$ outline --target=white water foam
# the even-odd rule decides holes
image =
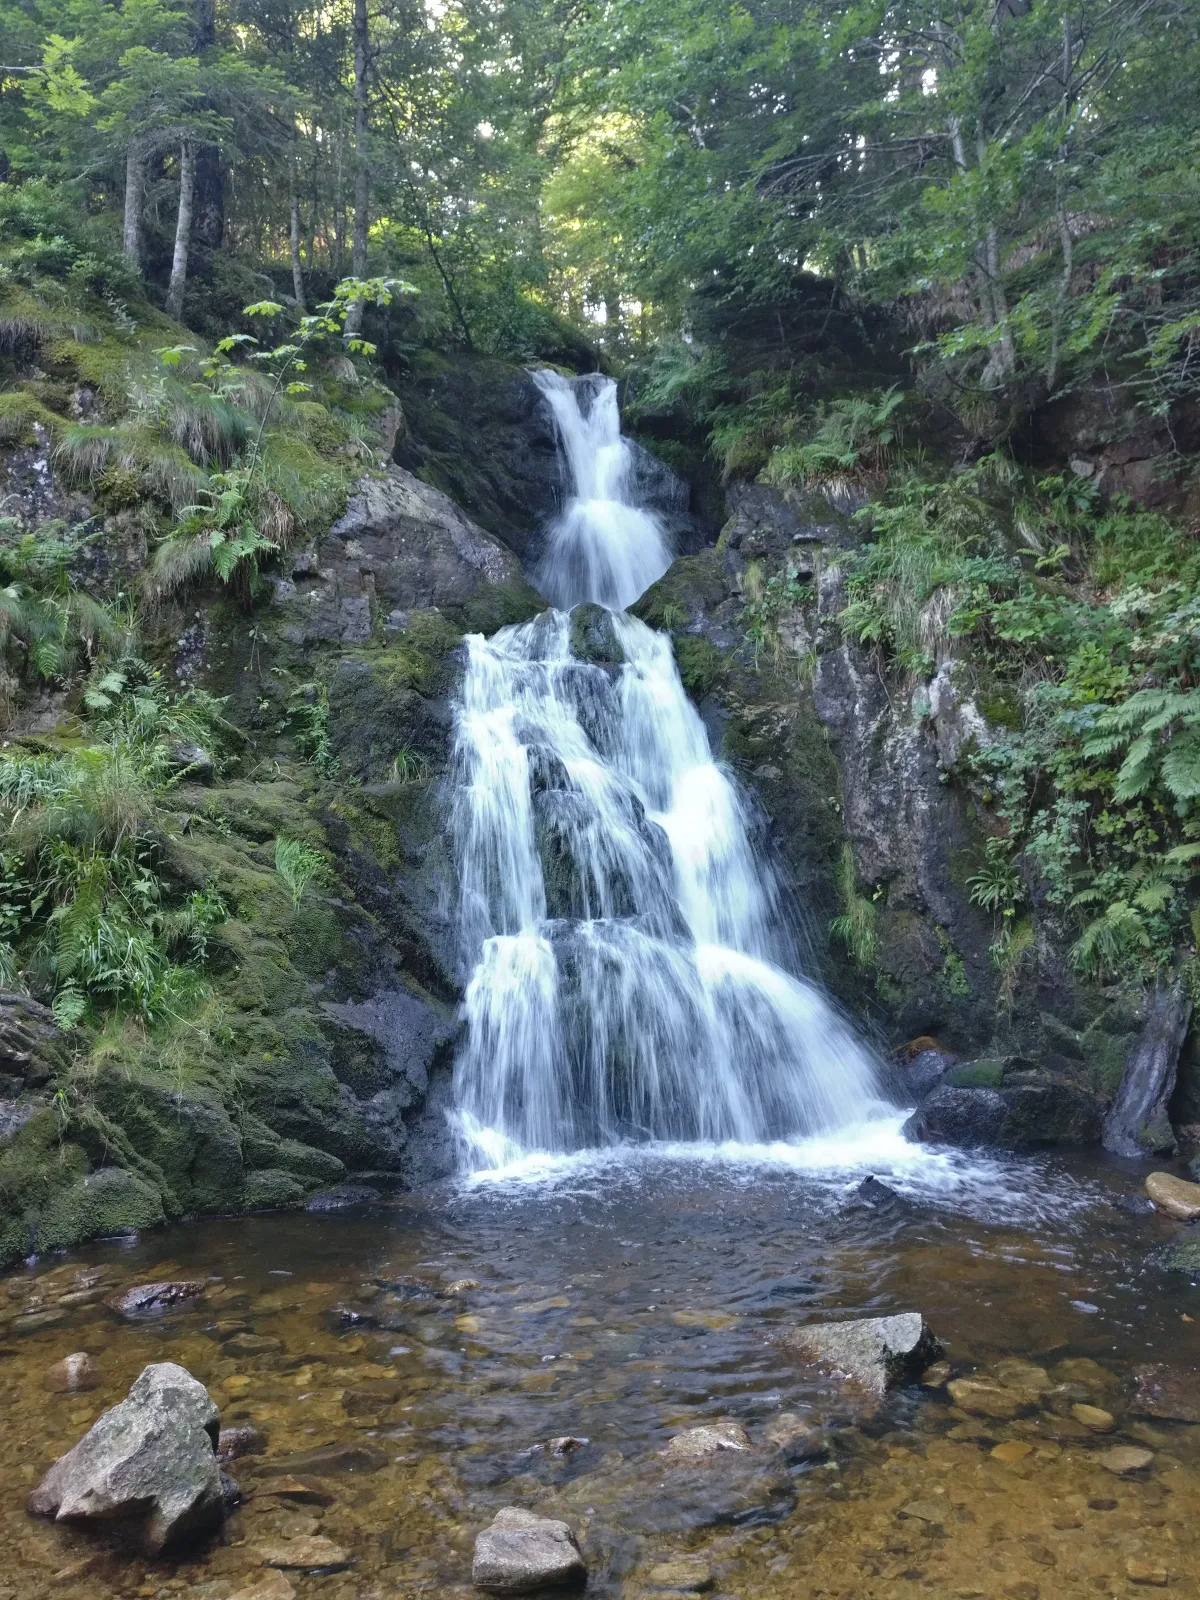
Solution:
[[[870,1173],[904,1193],[980,1214],[1038,1212],[1044,1190],[1035,1165],[910,1144],[899,1132],[905,1115],[883,1099],[877,1063],[817,985],[798,974],[774,877],[753,845],[746,806],[730,773],[715,761],[701,720],[680,682],[669,638],[620,611],[664,571],[671,555],[655,516],[638,506],[612,380],[535,375],[555,417],[574,494],[552,533],[540,583],[561,609],[591,603],[587,614],[554,609],[525,625],[467,639],[467,665],[456,711],[454,837],[459,877],[467,1039],[456,1066],[455,1117],[470,1183],[577,1183],[601,1174],[685,1162],[733,1173],[789,1172],[835,1201]],[[1072,1202],[1058,1192],[1049,1206],[1059,1213]]]
[[[661,1142],[649,1145],[623,1144],[571,1153],[527,1152],[484,1128],[472,1129],[474,1137],[487,1146],[491,1161],[462,1178],[467,1189],[515,1196],[535,1188],[563,1194],[610,1192],[615,1184],[638,1183],[679,1168],[727,1181],[757,1184],[775,1177],[793,1180],[811,1194],[814,1205],[841,1211],[865,1177],[875,1177],[917,1205],[1006,1226],[1060,1226],[1067,1218],[1095,1207],[1097,1197],[1087,1185],[1050,1168],[1043,1158],[982,1153],[910,1143],[901,1133],[908,1110],[881,1114],[806,1139],[745,1144],[736,1142]]]
[[[632,604],[669,566],[673,555],[657,516],[637,504],[632,453],[621,434],[616,385],[611,379],[599,377],[569,380],[547,369],[532,374],[553,415],[572,491],[563,511],[550,528],[545,555],[534,576],[540,590],[555,606],[570,607],[584,598],[619,611]]]
[[[729,773],[714,761],[705,730],[680,681],[669,639],[618,610],[663,572],[671,555],[654,514],[637,506],[612,380],[538,376],[557,423],[575,494],[552,534],[542,585],[565,605],[592,604],[586,615],[557,609],[488,639],[472,635],[456,717],[454,835],[459,876],[467,1042],[456,1067],[456,1105],[468,1166],[505,1171],[534,1152],[547,1157],[647,1142],[747,1147],[830,1132],[881,1106],[875,1061],[815,984],[796,974],[774,878],[752,847],[745,804]]]

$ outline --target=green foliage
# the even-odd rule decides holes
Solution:
[[[86,741],[61,750],[31,753],[19,749],[0,755],[0,842],[4,911],[0,930],[12,978],[47,992],[64,1027],[97,1018],[110,1009],[153,1023],[185,1013],[204,996],[200,970],[208,956],[210,932],[227,914],[216,889],[186,890],[173,882],[162,855],[169,793],[186,770],[176,753],[179,745],[202,741],[215,750],[228,730],[219,703],[199,690],[170,697],[144,663],[128,658],[92,679],[83,701],[91,715]]]
[[[405,784],[423,782],[428,779],[429,769],[427,760],[409,744],[400,748],[392,762],[391,771],[392,781],[399,784]]]
[[[764,578],[758,563],[751,562],[743,575],[743,588],[748,601],[739,614],[739,621],[751,650],[756,670],[763,648],[769,649],[777,662],[782,654],[783,644],[780,634],[780,624],[799,610],[814,603],[815,597],[811,584],[800,580],[796,566],[789,561],[781,571]]]
[[[858,892],[857,875],[852,846],[847,842],[843,847],[836,874],[837,887],[843,908],[830,922],[830,933],[860,967],[867,968],[874,964],[878,950],[877,912],[874,901]]]
[[[1070,931],[1073,963],[1088,977],[1148,981],[1192,940],[1190,885],[1200,853],[1191,843],[1200,836],[1200,698],[1194,688],[1196,593],[1200,570],[1193,541],[1162,517],[1119,503],[1101,509],[1089,488],[1054,477],[1031,484],[1002,457],[990,457],[938,484],[913,475],[898,482],[866,516],[868,541],[850,564],[842,627],[902,671],[923,677],[948,655],[966,653],[1007,709],[966,763],[966,779],[995,814],[999,830],[967,885],[972,899],[995,919],[992,953],[1007,999],[1032,938],[1025,881],[1038,881],[1037,901],[1055,909]]]
[[[324,861],[319,851],[302,841],[280,835],[275,842],[274,859],[276,871],[287,887],[291,896],[294,911],[298,911],[306,889],[324,870]]]
[[[824,489],[836,497],[857,486],[880,482],[900,439],[894,418],[905,397],[896,387],[879,397],[842,396],[820,405],[810,423],[799,425],[809,437],[779,444],[772,451],[762,474],[762,481],[785,489],[811,487]]]

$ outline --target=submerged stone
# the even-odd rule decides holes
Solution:
[[[582,1587],[588,1572],[575,1536],[567,1523],[534,1514],[520,1507],[499,1510],[492,1522],[476,1539],[471,1580],[477,1587],[494,1594],[523,1594],[545,1587]]]
[[[960,1409],[975,1414],[1003,1420],[1014,1418],[1032,1407],[1036,1397],[1028,1392],[984,1378],[972,1377],[952,1380],[947,1387],[952,1399]]]
[[[734,1421],[722,1421],[689,1429],[673,1436],[662,1454],[665,1459],[672,1462],[696,1461],[710,1459],[726,1451],[744,1452],[751,1449],[750,1437],[742,1425]]]
[[[1154,1459],[1154,1452],[1146,1449],[1130,1446],[1117,1446],[1103,1453],[1097,1458],[1098,1464],[1111,1473],[1122,1476],[1142,1472],[1151,1465]]]
[[[98,1387],[102,1380],[99,1368],[87,1352],[77,1352],[65,1357],[47,1370],[43,1379],[43,1387],[52,1392],[76,1392],[90,1390]]]
[[[352,1559],[349,1553],[329,1539],[318,1535],[307,1535],[283,1540],[261,1547],[258,1552],[261,1565],[288,1570],[307,1571],[332,1571],[350,1566]]]
[[[918,1378],[943,1352],[943,1346],[918,1312],[876,1318],[808,1326],[785,1333],[781,1342],[789,1351],[809,1357],[870,1395],[881,1397],[889,1389]]]
[[[652,1589],[668,1590],[679,1593],[705,1593],[715,1585],[711,1567],[702,1557],[687,1555],[671,1558],[652,1567],[646,1575],[646,1585]]]
[[[1135,1371],[1138,1387],[1130,1406],[1130,1413],[1135,1416],[1190,1423],[1200,1423],[1200,1373],[1179,1371],[1164,1364],[1150,1364]]]
[[[203,1296],[208,1286],[203,1280],[178,1280],[135,1285],[107,1297],[104,1304],[119,1315],[131,1320],[158,1316],[175,1307]]]

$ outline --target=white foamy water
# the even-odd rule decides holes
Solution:
[[[682,687],[669,639],[623,613],[553,611],[487,639],[472,635],[457,712],[454,834],[460,879],[467,1041],[455,1071],[458,1119],[471,1167],[511,1171],[525,1162],[646,1143],[749,1150],[827,1135],[883,1107],[873,1059],[818,987],[793,971],[774,878],[752,847],[743,800],[729,774],[715,762],[701,720]],[[564,605],[627,603],[667,565],[666,545],[653,515],[631,504],[612,381],[545,378],[542,386],[555,411],[578,497],[559,524],[544,583]]]
[[[534,576],[540,590],[555,606],[569,607],[585,599],[619,610],[631,605],[668,567],[673,556],[657,516],[636,504],[632,451],[621,433],[615,382],[602,377],[568,380],[551,371],[539,370],[531,374],[552,411],[572,491],[563,511],[550,528],[545,554]]]

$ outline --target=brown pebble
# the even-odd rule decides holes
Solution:
[[[291,1503],[327,1506],[334,1504],[335,1496],[323,1488],[316,1482],[291,1476],[284,1476],[269,1481],[269,1485],[263,1492]]]
[[[93,1389],[99,1386],[102,1380],[99,1368],[87,1352],[75,1352],[65,1357],[47,1370],[43,1378],[43,1387],[52,1392],[79,1392]]]
[[[992,1449],[990,1453],[991,1457],[1007,1465],[1015,1465],[1033,1453],[1033,1445],[1024,1441],[1011,1440],[1003,1442]]]
[[[1115,1419],[1111,1413],[1103,1409],[1084,1403],[1077,1403],[1070,1408],[1072,1417],[1090,1431],[1104,1433],[1111,1431],[1115,1425]]]
[[[1164,1568],[1130,1557],[1126,1562],[1126,1575],[1133,1584],[1164,1587],[1168,1584],[1168,1574]]]
[[[1099,1464],[1114,1475],[1123,1475],[1139,1472],[1148,1468],[1154,1460],[1154,1453],[1148,1450],[1130,1446],[1117,1446],[1103,1453],[1097,1459]]]

